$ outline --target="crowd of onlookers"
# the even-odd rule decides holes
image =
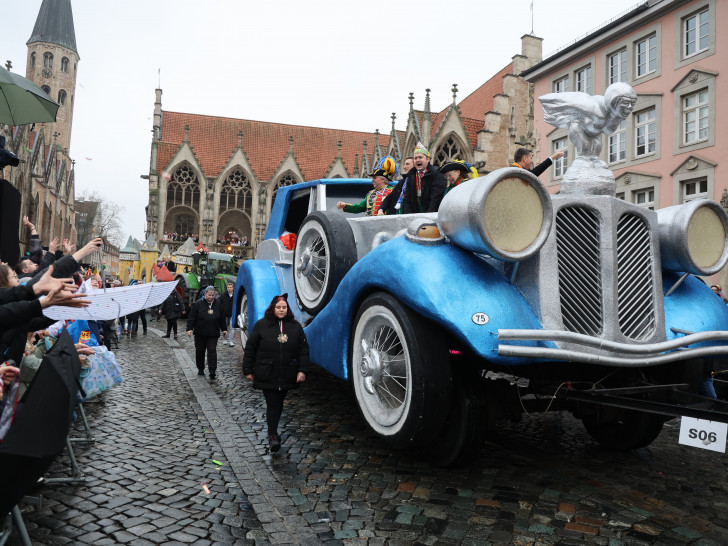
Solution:
[[[198,234],[194,234],[188,233],[182,234],[175,232],[169,232],[163,234],[163,242],[183,242],[190,238],[192,238],[195,244],[199,243],[199,238]]]

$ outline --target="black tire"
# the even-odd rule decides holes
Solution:
[[[329,302],[344,276],[357,260],[356,246],[352,230],[344,216],[339,212],[314,212],[307,216],[298,232],[294,253],[293,274],[296,293],[303,309],[312,315],[317,314]]]
[[[240,331],[240,337],[243,350],[245,349],[250,329],[249,322],[247,296],[245,292],[242,288],[239,292],[238,304],[236,308],[239,312],[236,318],[236,323]]]
[[[587,431],[594,440],[605,448],[620,451],[627,451],[644,447],[653,442],[659,435],[663,427],[665,418],[659,415],[620,408],[604,407],[599,407],[596,412],[582,417],[582,421]]]
[[[437,326],[426,320],[383,291],[368,296],[360,307],[353,325],[349,355],[350,373],[359,410],[370,429],[394,447],[399,448],[424,445],[441,430],[449,407],[452,385],[449,354],[444,339]]]
[[[453,389],[447,418],[440,432],[434,440],[424,448],[428,459],[437,466],[447,467],[464,466],[478,458],[487,434],[488,424],[486,392],[481,379],[477,377],[460,377],[456,376],[453,381]]]

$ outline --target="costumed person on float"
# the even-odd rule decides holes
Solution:
[[[358,213],[366,211],[366,216],[370,216],[377,215],[379,209],[384,198],[391,193],[394,188],[394,184],[392,184],[392,178],[398,176],[399,170],[396,161],[390,156],[386,156],[380,160],[371,176],[372,180],[373,188],[359,204],[352,204],[341,201],[337,202],[337,208],[341,209],[345,212],[354,213]]]
[[[454,160],[447,163],[440,168],[440,172],[444,175],[448,183],[445,194],[462,183],[475,178],[479,176],[478,171],[469,163],[459,160]]]

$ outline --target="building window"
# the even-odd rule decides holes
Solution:
[[[610,85],[617,82],[626,82],[627,76],[627,53],[625,49],[608,56],[608,61],[609,73],[608,77]]]
[[[654,154],[656,150],[656,111],[654,107],[650,109],[640,112],[634,115],[635,127],[635,157],[639,157],[647,155]]]
[[[695,180],[689,180],[682,183],[682,202],[686,203],[695,199],[704,199],[708,197],[708,186],[707,177]]]
[[[67,94],[66,94],[65,90],[59,90],[58,95],[58,101],[57,101],[59,105],[64,105],[65,103],[66,98]]]
[[[63,57],[61,61],[61,71],[65,73],[68,73],[69,64],[69,60],[67,57]]]
[[[189,206],[195,210],[199,208],[200,200],[200,186],[197,178],[192,169],[186,166],[181,166],[175,173],[168,185],[167,192],[167,207],[170,208],[181,205]]]
[[[221,189],[220,196],[220,212],[232,209],[242,210],[250,214],[252,205],[252,188],[245,174],[242,170],[237,169],[228,175]]]
[[[40,88],[47,94],[50,95],[51,91],[50,87],[46,85],[44,85]]]
[[[584,92],[588,94],[592,94],[592,70],[590,66],[576,71],[575,76],[576,87],[575,91]]]
[[[36,54],[34,51],[30,56],[30,67],[31,69],[35,69],[36,61]]]
[[[435,156],[435,164],[439,165],[443,165],[446,163],[457,159],[462,160],[466,159],[463,155],[458,142],[450,135],[439,148]]]
[[[292,175],[288,174],[279,179],[276,184],[275,189],[272,195],[271,203],[274,203],[277,195],[277,192],[280,187],[289,186],[297,183],[298,182]]]
[[[560,178],[566,173],[567,169],[567,158],[568,157],[564,156],[554,161],[553,168],[554,166],[554,178]],[[566,152],[568,144],[568,139],[565,137],[560,139],[553,141],[553,151],[554,153],[562,150]]]
[[[688,57],[692,56],[708,49],[710,40],[710,36],[709,31],[710,25],[709,8],[705,10],[687,17],[683,21],[683,56]]]
[[[52,70],[53,66],[53,54],[49,52],[45,52],[47,53],[44,53],[44,69]]]
[[[688,144],[707,139],[709,127],[708,89],[704,89],[683,97],[683,144]]]
[[[635,77],[638,78],[655,71],[657,62],[656,57],[656,48],[657,39],[655,34],[636,43],[635,47],[636,71]]]
[[[625,198],[625,193],[623,192],[618,192],[620,193],[616,193],[615,197],[618,199],[623,200],[624,202]]]
[[[615,132],[610,135],[608,140],[609,144],[609,149],[608,156],[610,164],[626,160],[626,122],[624,119],[620,124]]]
[[[183,242],[189,237],[195,234],[196,230],[195,225],[195,219],[193,215],[187,214],[179,214],[175,216],[175,224],[174,231],[180,236],[179,240]]]
[[[553,83],[553,92],[559,93],[566,92],[570,91],[569,82],[569,77],[567,76],[558,80]]]
[[[654,189],[645,189],[634,193],[634,203],[641,206],[654,211]]]

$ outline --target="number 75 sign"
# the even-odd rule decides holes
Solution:
[[[679,443],[682,444],[715,451],[725,453],[728,424],[706,420],[702,420],[683,416],[681,419],[681,425],[679,439]]]

